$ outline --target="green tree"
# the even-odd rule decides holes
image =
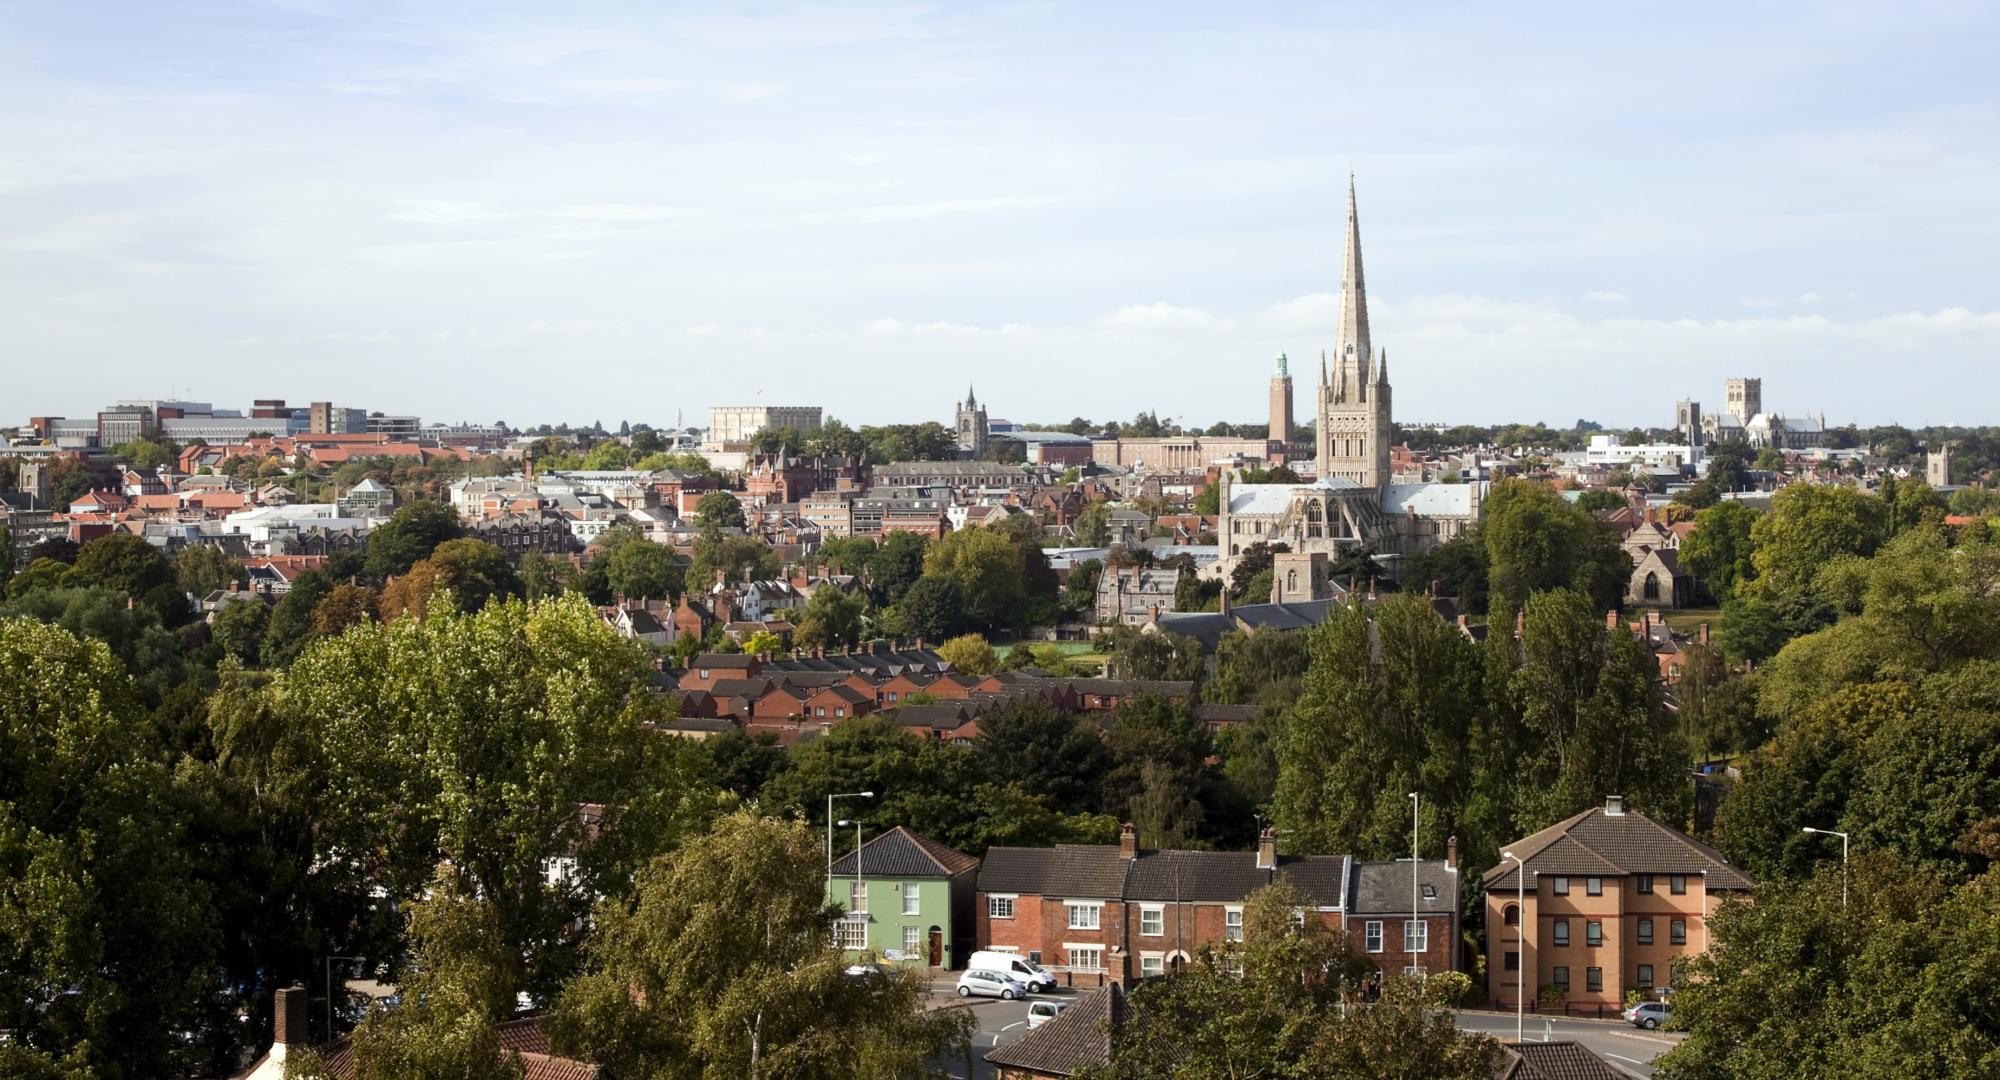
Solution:
[[[868,603],[862,594],[848,592],[832,586],[824,586],[814,590],[802,612],[802,623],[808,619],[818,627],[818,645],[851,646],[859,644],[864,634]]]
[[[1490,561],[1484,541],[1476,530],[1434,546],[1404,556],[1400,575],[1408,589],[1426,590],[1431,582],[1437,582],[1440,595],[1457,597],[1460,609],[1470,614],[1484,614],[1489,606],[1488,591],[1491,575]]]
[[[1060,812],[1075,813],[1096,809],[1100,804],[1099,784],[1111,765],[1111,756],[1098,730],[1038,699],[1018,699],[981,717],[980,733],[971,746],[974,773],[1004,784],[1017,784],[1025,790],[1040,793]]]
[[[616,546],[604,559],[606,578],[615,595],[631,599],[676,599],[682,591],[682,570],[670,549],[642,538]]]
[[[211,630],[215,642],[226,655],[253,666],[258,663],[262,645],[268,630],[271,608],[259,598],[254,597],[227,604],[212,617]]]
[[[217,547],[209,544],[191,544],[181,550],[174,560],[175,577],[179,590],[198,599],[213,592],[227,589],[232,582],[247,583],[247,575]]]
[[[176,634],[164,628],[159,618],[150,608],[133,605],[128,597],[111,588],[57,587],[32,591],[0,607],[0,617],[24,616],[60,627],[76,635],[103,642],[130,675],[142,703],[156,704],[189,675]]]
[[[1080,512],[1073,524],[1075,542],[1082,547],[1103,547],[1110,543],[1109,517],[1110,507],[1108,502],[1099,501],[1091,503]]]
[[[367,544],[366,573],[377,579],[406,573],[419,561],[429,557],[439,544],[465,536],[464,529],[455,510],[449,505],[429,500],[417,500],[400,507],[389,520],[370,531]]]
[[[119,532],[98,538],[83,546],[75,563],[65,576],[64,583],[73,587],[110,589],[138,603],[148,605],[167,625],[181,625],[193,617],[190,606],[178,588],[173,565],[160,550],[136,535]]]
[[[965,625],[963,591],[952,578],[924,576],[908,589],[896,607],[896,619],[905,634],[938,642],[957,634]]]
[[[755,537],[728,534],[710,529],[697,540],[686,580],[692,590],[704,591],[722,575],[724,580],[768,579],[777,577],[781,568],[776,552],[767,544]]]
[[[1201,678],[1205,665],[1205,657],[1199,641],[1191,637],[1171,632],[1145,633],[1132,626],[1120,625],[1098,639],[1098,648],[1107,654],[1107,671],[1114,677],[1124,679],[1192,681]]]
[[[1489,558],[1489,603],[1509,612],[1519,610],[1532,592],[1566,587],[1590,599],[1599,610],[1618,605],[1631,573],[1631,560],[1611,535],[1586,512],[1572,505],[1549,487],[1528,481],[1510,480],[1496,483],[1485,503],[1480,533]]]
[[[566,560],[553,558],[539,551],[530,551],[521,556],[518,572],[522,582],[524,599],[536,601],[558,595],[568,588],[577,575],[575,567]]]
[[[928,546],[924,560],[924,575],[952,581],[958,588],[967,622],[980,629],[1018,628],[1027,624],[1028,583],[1022,545],[998,528],[969,528],[955,531]]]
[[[910,532],[895,532],[887,535],[869,559],[868,570],[881,603],[897,604],[921,576],[928,542],[925,537]]]
[[[1678,559],[1718,603],[1726,605],[1733,600],[1738,585],[1755,578],[1754,544],[1750,533],[1758,515],[1738,501],[1721,501],[1696,514],[1693,528],[1680,545]]]
[[[1585,490],[1574,503],[1580,509],[1593,514],[1606,511],[1613,511],[1628,508],[1627,498],[1622,493],[1601,489]]]
[[[1251,632],[1233,631],[1219,639],[1215,655],[1213,676],[1204,686],[1204,701],[1288,705],[1299,693],[1301,680],[1309,665],[1309,638],[1306,634],[1284,632],[1268,627],[1259,627]]]
[[[494,600],[518,597],[522,591],[520,580],[503,552],[492,544],[469,537],[444,542],[384,590],[379,603],[383,618],[390,621],[407,612],[422,618],[433,609],[435,599],[448,591],[454,611],[473,612]]]
[[[1869,557],[1887,538],[1887,507],[1880,498],[1845,487],[1792,483],[1773,495],[1771,512],[1758,517],[1751,528],[1752,555],[1760,595],[1774,599],[1811,593],[1819,571],[1842,555]]]
[[[705,528],[744,528],[746,520],[740,501],[730,492],[717,490],[704,495],[697,503],[695,513],[696,521]]]
[[[947,640],[937,647],[939,656],[951,664],[954,671],[969,675],[979,676],[992,675],[1000,669],[999,657],[981,634],[966,634]]]
[[[827,947],[833,914],[826,906],[819,837],[803,822],[766,818],[746,809],[720,818],[712,830],[641,867],[630,901],[601,904],[584,972],[563,990],[550,1029],[557,1048],[598,1062],[614,1075],[672,1078],[843,1078],[857,1076],[943,1076],[935,1061],[967,1054],[973,1019],[963,1010],[928,1010],[922,980],[903,971],[865,981],[845,977],[840,953]]]

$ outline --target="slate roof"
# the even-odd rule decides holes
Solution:
[[[1514,1043],[1503,1047],[1494,1075],[1496,1080],[1630,1080],[1632,1074],[1610,1064],[1577,1043],[1564,1041]]]
[[[716,669],[749,669],[755,658],[748,654],[709,653],[699,655],[691,662],[690,667]]]
[[[1128,861],[1116,845],[1059,845],[1054,848],[989,848],[977,882],[978,891],[1073,898],[1210,903],[1241,901],[1279,876],[1290,879],[1317,907],[1342,907],[1348,860],[1345,856],[1280,856],[1276,872],[1257,868],[1255,851],[1234,852],[1146,850]]]
[[[1195,720],[1205,723],[1220,722],[1225,723],[1255,721],[1259,712],[1258,706],[1245,704],[1204,703],[1195,705],[1193,712]]]
[[[1749,889],[1753,883],[1747,875],[1728,864],[1720,852],[1635,811],[1609,815],[1603,807],[1593,807],[1502,849],[1518,854],[1531,873],[1585,876],[1619,876],[1644,873],[1705,875],[1708,889]],[[1514,862],[1505,860],[1485,873],[1484,880],[1487,890],[1514,889]]]
[[[1351,878],[1352,882],[1347,910],[1350,914],[1406,914],[1412,911],[1412,873],[1410,860],[1356,863]],[[1458,909],[1458,874],[1441,861],[1426,860],[1418,863],[1415,876],[1422,911],[1426,913],[1450,914]],[[1424,885],[1430,886],[1433,896],[1423,897],[1420,891]]]
[[[1086,1068],[1107,1064],[1111,1054],[1113,1033],[1125,1023],[1126,1008],[1123,989],[1115,983],[1090,994],[1061,1011],[1055,1018],[1029,1031],[1012,1043],[990,1050],[984,1059],[995,1066],[1024,1070],[1042,1077],[1067,1077]]]
[[[978,866],[980,860],[898,826],[865,842],[860,849],[862,876],[909,878],[941,877],[948,878]],[[833,877],[854,876],[856,852],[849,852],[833,863]]]

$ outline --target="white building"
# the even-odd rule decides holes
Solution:
[[[1672,443],[1655,443],[1624,445],[1617,435],[1597,434],[1591,436],[1585,452],[1584,464],[1588,465],[1617,466],[1637,463],[1657,467],[1676,467],[1698,464],[1701,459],[1700,449],[1694,446]]]
[[[721,450],[729,444],[747,442],[757,433],[768,428],[790,429],[802,432],[819,430],[822,423],[821,407],[795,406],[757,406],[710,407],[705,445]]]

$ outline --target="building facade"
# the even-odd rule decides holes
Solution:
[[[850,961],[877,956],[894,964],[921,967],[953,968],[970,952],[970,919],[979,860],[897,825],[834,862],[827,885],[827,901],[845,912],[835,925],[835,938]]]
[[[786,429],[802,432],[817,431],[822,425],[821,407],[756,405],[752,406],[717,406],[709,408],[709,425],[704,444],[717,449],[733,444],[747,443],[754,435],[767,428]]]
[[[1716,851],[1642,814],[1625,810],[1621,796],[1609,796],[1604,803],[1503,848],[1519,856],[1527,874],[1524,882],[1511,859],[1485,872],[1488,1000],[1503,1009],[1552,987],[1567,1004],[1618,1009],[1631,989],[1651,997],[1670,986],[1674,960],[1706,951],[1709,945],[1708,919],[1725,897],[1744,894],[1753,883]]]

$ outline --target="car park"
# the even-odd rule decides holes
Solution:
[[[1007,1001],[1025,997],[1029,992],[1027,986],[1004,972],[976,969],[969,969],[960,976],[957,985],[957,992],[960,997],[981,996],[995,996]]]

